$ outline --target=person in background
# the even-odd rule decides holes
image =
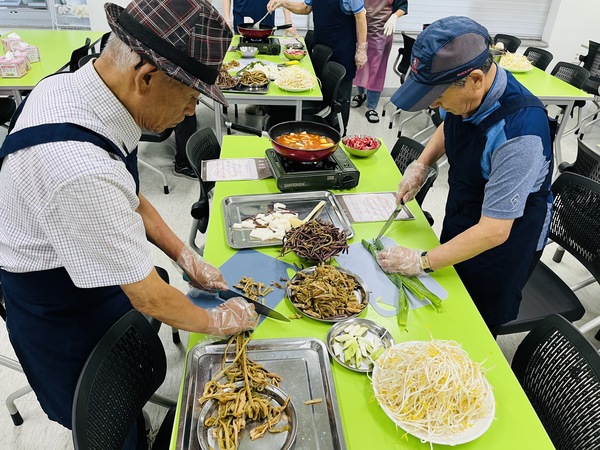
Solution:
[[[365,116],[370,123],[379,123],[379,116],[376,110],[382,90],[383,90],[389,57],[393,42],[393,36],[398,18],[408,14],[408,0],[365,0],[365,6],[367,18],[367,50],[368,64],[358,70],[354,82],[358,89],[358,94],[352,98],[351,107],[358,108],[366,101],[367,110]]]
[[[553,164],[552,142],[548,118],[542,103],[518,82],[511,74],[494,63],[490,48],[491,38],[485,28],[469,18],[453,16],[436,21],[419,35],[414,45],[411,57],[412,65],[407,78],[390,100],[399,108],[406,111],[418,111],[427,107],[444,109],[445,121],[437,129],[418,159],[407,168],[398,188],[397,202],[412,200],[427,178],[433,164],[445,154],[449,164],[449,192],[439,246],[425,252],[399,246],[383,250],[377,257],[381,267],[388,272],[416,275],[453,265],[491,331],[498,326],[517,318],[522,289],[539,259],[548,234],[552,205],[551,181]]]
[[[187,248],[139,191],[136,151],[142,128],[158,133],[194,114],[200,93],[227,105],[215,82],[232,34],[217,10],[207,0],[135,0],[124,9],[108,2],[104,7],[113,33],[101,55],[74,73],[60,73],[42,80],[25,100],[13,118],[10,131],[0,150],[0,282],[4,295],[10,340],[29,382],[48,417],[70,428],[72,403],[79,374],[92,349],[111,326],[132,308],[179,329],[223,336],[254,328],[257,318],[252,305],[237,297],[212,310],[197,307],[181,292],[161,280],[152,262],[150,242],[160,249],[181,267],[194,287],[207,290],[228,289],[221,273]]]
[[[228,0],[223,0],[223,15],[226,21],[234,33],[238,34],[238,26],[248,23],[251,25],[262,18],[267,12],[267,0]],[[261,25],[275,27],[275,14],[270,14],[261,21]],[[263,108],[259,105],[246,105],[245,112],[252,115],[259,113]],[[284,20],[285,24],[291,24],[292,22],[290,11],[284,10]],[[297,37],[297,33],[294,27],[285,30],[285,34]],[[231,20],[231,14],[233,11],[233,20]],[[233,9],[231,6],[233,1]]]
[[[273,11],[281,6],[295,14],[307,15],[313,12],[314,32],[314,45],[321,44],[330,47],[333,52],[331,60],[341,64],[346,70],[346,75],[339,88],[344,128],[347,129],[352,89],[352,81],[356,74],[356,70],[362,68],[367,62],[367,30],[366,13],[363,0],[307,0],[303,2],[288,0],[270,0],[268,4],[269,11]]]

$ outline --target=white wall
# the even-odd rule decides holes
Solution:
[[[581,47],[581,44],[587,44],[590,39],[600,43],[600,28],[597,23],[600,16],[600,0],[557,0],[549,17],[548,28],[544,34],[548,44],[547,49],[555,56],[548,69],[549,71],[557,61],[576,62],[578,54],[587,54],[587,49]],[[88,5],[92,30],[105,31],[109,30],[106,20],[102,1],[94,0],[88,0]],[[384,94],[391,95],[399,85],[399,79],[393,71],[393,63],[401,43],[395,43],[392,49],[389,62]],[[522,52],[527,46],[538,46],[536,42],[528,42],[518,50]],[[124,6],[128,4],[130,0],[110,0]],[[402,19],[399,19],[397,28],[400,32]]]

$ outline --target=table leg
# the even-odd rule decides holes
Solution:
[[[223,135],[222,128],[221,117],[223,113],[222,109],[222,105],[218,102],[217,101],[213,101],[214,108],[215,128],[215,133],[218,140],[221,145],[222,141]]]
[[[574,105],[574,101],[569,101],[564,104],[564,114],[560,122],[555,139],[554,145],[555,161],[555,168],[562,162],[562,157],[561,140],[563,136],[565,128],[569,118]]]
[[[297,99],[295,102],[296,106],[295,119],[297,121],[301,121],[302,119],[302,101],[301,99]]]

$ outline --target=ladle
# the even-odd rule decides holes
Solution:
[[[252,29],[260,29],[260,24],[270,13],[268,10],[267,13],[258,21],[252,26]]]

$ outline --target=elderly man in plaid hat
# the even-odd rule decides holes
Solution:
[[[194,306],[180,291],[161,280],[153,265],[149,241],[156,245],[185,271],[194,286],[208,290],[228,289],[220,272],[191,252],[173,232],[139,191],[136,155],[141,128],[158,132],[175,125],[194,113],[200,93],[225,104],[225,100],[214,83],[232,36],[229,27],[207,0],[135,0],[125,9],[113,4],[104,5],[113,33],[102,55],[74,73],[62,73],[41,81],[14,116],[11,130],[0,151],[0,279],[5,298],[10,339],[30,383],[48,417],[67,427],[71,427],[71,407],[77,380],[85,360],[100,338],[124,314],[133,308],[180,329],[223,336],[254,328],[257,317],[253,308],[240,298],[231,299],[220,307],[208,310]]]
[[[492,61],[489,32],[471,18],[454,16],[436,21],[420,34],[413,46],[409,76],[390,100],[401,109],[411,111],[438,107],[446,113],[444,123],[439,126],[417,161],[408,167],[398,189],[397,202],[406,202],[412,199],[424,184],[434,163],[445,154],[449,164],[449,192],[439,246],[426,252],[399,246],[382,251],[377,258],[385,271],[414,275],[453,265],[491,331],[517,317],[523,287],[539,259],[548,234],[552,203],[550,186],[552,173],[552,142],[548,118],[543,104],[508,73]]]

